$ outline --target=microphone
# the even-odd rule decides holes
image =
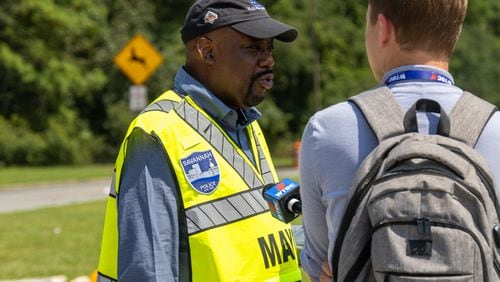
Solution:
[[[263,187],[262,193],[264,198],[268,204],[272,215],[275,218],[286,223],[290,222],[301,214],[301,207],[300,195],[299,191],[300,185],[296,182],[292,180],[286,178],[281,181],[275,184],[269,184]]]

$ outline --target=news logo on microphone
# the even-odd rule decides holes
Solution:
[[[301,214],[301,206],[299,189],[300,187],[298,183],[292,180],[286,178],[281,181],[275,184],[268,185],[264,187],[262,192],[264,198],[268,204],[271,212],[272,216],[283,222],[287,223],[291,221],[297,217]]]

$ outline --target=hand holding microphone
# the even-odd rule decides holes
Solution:
[[[281,181],[275,184],[271,184],[264,186],[262,191],[264,199],[267,201],[273,217],[277,218],[277,219],[286,223],[290,222],[301,214],[301,207],[300,195],[299,191],[300,185],[296,182],[292,180],[286,178]]]

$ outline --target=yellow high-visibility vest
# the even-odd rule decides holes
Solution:
[[[295,243],[290,225],[280,222],[272,217],[262,196],[261,186],[278,181],[264,137],[257,123],[254,122],[246,128],[255,161],[255,165],[215,121],[193,102],[188,96],[167,115],[160,116],[152,114],[145,115],[134,124],[155,135],[163,145],[167,153],[178,184],[182,201],[183,217],[179,219],[180,225],[185,226],[189,240],[190,272],[190,281],[297,281],[301,279]]]

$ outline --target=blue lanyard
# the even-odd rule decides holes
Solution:
[[[454,85],[453,80],[449,77],[435,71],[419,70],[409,70],[405,71],[397,72],[386,79],[384,83],[387,85],[407,80],[422,80],[433,81],[447,84]]]

